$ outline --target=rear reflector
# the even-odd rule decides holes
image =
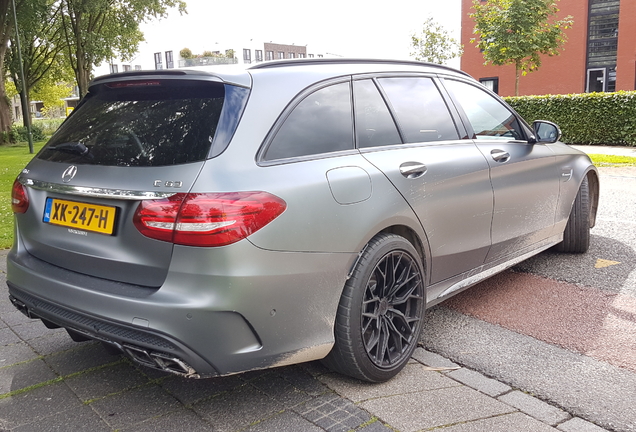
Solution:
[[[235,192],[231,193],[180,193],[165,199],[141,201],[133,218],[134,223],[140,233],[147,237],[182,245],[212,247],[229,245],[247,237],[272,221],[286,210],[286,203],[281,199],[266,192]]]
[[[28,196],[25,187],[15,179],[12,190],[12,211],[15,213],[24,213],[28,210],[29,204]]]

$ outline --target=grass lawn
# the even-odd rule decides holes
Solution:
[[[8,248],[12,245],[13,237],[13,214],[11,208],[11,191],[14,180],[20,172],[33,157],[35,155],[29,153],[28,145],[25,143],[15,145],[4,145],[0,146],[0,249],[4,249]],[[34,149],[36,153],[43,146],[45,141],[34,143]]]
[[[0,146],[0,249],[6,249],[11,247],[13,240],[13,215],[11,209],[11,188],[16,177],[31,159],[34,155],[29,153],[27,144],[17,144],[19,145]],[[604,155],[589,155],[597,166],[636,166],[636,158],[631,157]],[[43,146],[45,142],[37,142],[34,146],[36,153]]]

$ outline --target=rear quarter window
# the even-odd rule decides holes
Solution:
[[[331,85],[318,90],[306,97],[296,105],[278,130],[263,154],[263,160],[267,161],[306,156],[354,149],[350,82]]]

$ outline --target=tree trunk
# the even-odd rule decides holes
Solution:
[[[9,1],[5,0],[0,0],[0,132],[6,132],[10,131],[12,124],[12,106],[7,96],[4,81],[5,72],[4,71],[5,57],[8,46],[9,35],[11,34],[13,28],[13,24],[12,16],[10,16],[13,12],[9,5]]]

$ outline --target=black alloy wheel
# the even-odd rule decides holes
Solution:
[[[335,344],[331,352],[323,361],[328,367],[339,372],[365,381],[380,382],[390,380],[407,364],[418,343],[425,306],[424,273],[420,256],[412,245],[403,237],[393,234],[382,233],[373,238],[364,249],[343,291],[337,312],[335,330]]]

